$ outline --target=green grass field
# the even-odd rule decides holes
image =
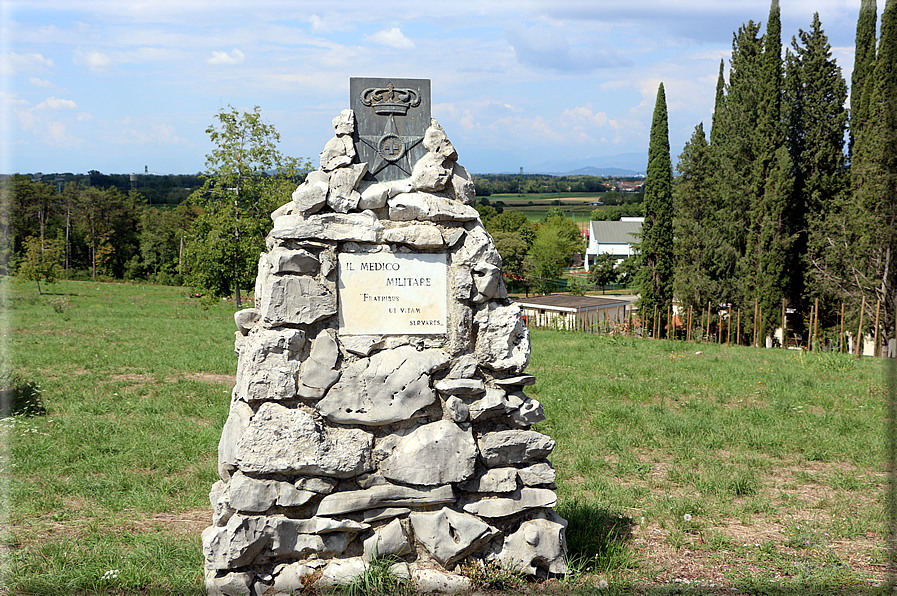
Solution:
[[[531,371],[538,380],[528,393],[542,402],[548,419],[536,427],[558,441],[551,458],[558,471],[559,513],[570,521],[567,538],[574,575],[527,586],[508,581],[504,593],[597,594],[827,594],[886,593],[887,574],[884,441],[885,391],[881,361],[846,356],[534,331]],[[199,535],[212,516],[206,494],[214,481],[217,444],[226,415],[235,369],[233,303],[189,298],[186,288],[61,281],[39,297],[34,284],[10,284],[3,306],[9,325],[4,364],[23,380],[38,385],[47,414],[2,420],[2,582],[0,592],[19,595],[100,594],[201,594],[202,560]]]
[[[504,202],[504,209],[522,212],[530,222],[540,221],[551,208],[561,208],[566,215],[578,222],[588,222],[590,213],[598,207],[588,204],[602,201],[602,193],[548,193],[544,194],[497,194],[486,197],[493,204],[499,201]]]

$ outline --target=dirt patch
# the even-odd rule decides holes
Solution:
[[[185,378],[202,382],[214,384],[219,384],[233,386],[235,383],[235,375],[230,375],[207,373],[193,373],[185,375]]]

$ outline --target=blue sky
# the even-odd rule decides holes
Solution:
[[[290,156],[316,158],[333,131],[329,120],[347,106],[349,76],[428,78],[432,80],[433,112],[460,153],[460,162],[473,172],[567,170],[588,165],[634,168],[646,161],[649,128],[658,84],[664,82],[670,117],[670,141],[674,162],[699,121],[709,131],[719,60],[730,56],[733,32],[750,19],[765,24],[770,2],[751,0],[458,0],[437,3],[424,0],[307,2],[292,0],[1,0],[0,96],[3,149],[0,172],[143,172],[145,166],[159,174],[200,172],[211,146],[205,131],[219,109],[231,105],[245,110],[260,105],[265,119],[281,133],[280,149]],[[852,68],[854,36],[860,0],[781,0],[783,43],[787,45],[800,28],[807,30],[816,10],[848,83]]]

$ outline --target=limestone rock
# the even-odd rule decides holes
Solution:
[[[430,125],[426,131],[422,144],[429,152],[434,153],[446,159],[453,161],[457,160],[458,156],[457,152],[449,140],[443,128],[435,119],[431,119]]]
[[[294,202],[290,201],[274,210],[270,216],[272,221],[278,217],[284,215],[288,215],[296,213],[296,206]]]
[[[566,551],[565,530],[568,523],[553,512],[549,514],[523,522],[517,531],[506,537],[502,546],[496,557],[505,567],[544,577],[550,574],[563,575],[569,572],[564,560]]]
[[[227,484],[219,480],[213,486],[210,492],[209,497],[213,510],[213,526],[225,526],[232,515],[237,512],[230,506],[228,498]]]
[[[294,482],[294,486],[297,490],[306,491],[322,494],[330,494],[336,486],[337,480],[331,478],[310,476],[298,478]]]
[[[375,558],[393,555],[402,555],[412,552],[410,541],[400,520],[394,519],[393,521],[376,529],[373,535],[363,541],[364,554],[362,556],[365,561],[369,561]]]
[[[522,405],[518,408],[510,413],[510,419],[513,425],[523,428],[527,428],[532,425],[545,420],[544,410],[540,402],[527,396]]]
[[[550,463],[540,462],[527,467],[517,469],[518,476],[525,486],[534,486],[547,485],[551,487],[555,484],[556,476],[556,472]]]
[[[278,482],[271,480],[259,480],[251,478],[237,471],[233,476],[228,484],[228,493],[231,506],[237,511],[257,513],[264,512],[272,506],[278,495]]]
[[[254,574],[250,572],[228,572],[210,570],[206,572],[205,587],[207,596],[244,596],[250,594],[251,586],[254,578]]]
[[[501,379],[494,379],[494,383],[502,387],[513,386],[527,386],[535,384],[536,379],[534,375],[528,374],[524,374]]]
[[[363,212],[346,214],[334,213],[315,214],[305,217],[298,215],[288,215],[277,218],[274,222],[274,227],[270,233],[271,237],[275,239],[297,239],[312,238],[325,240],[353,241],[370,243],[376,241],[382,225],[372,211],[361,211]]]
[[[436,226],[430,225],[411,225],[385,230],[383,237],[384,242],[405,244],[417,248],[440,248],[444,246],[443,238],[440,231]]]
[[[548,489],[526,487],[513,493],[507,497],[486,498],[468,503],[463,507],[464,511],[486,518],[497,518],[517,514],[529,509],[555,506],[557,498],[554,492]]]
[[[411,513],[409,517],[415,537],[441,565],[450,566],[493,537],[498,530],[472,516],[445,507],[439,511],[420,513]]]
[[[257,324],[261,317],[257,309],[253,308],[247,308],[234,313],[234,318],[238,331],[244,336],[248,335],[249,331]]]
[[[319,265],[318,259],[306,250],[289,250],[281,247],[277,247],[268,253],[268,259],[271,264],[273,273],[278,274],[286,273],[301,274],[311,274],[317,272]]]
[[[403,483],[426,486],[437,485],[466,480],[473,474],[477,455],[477,448],[470,430],[462,431],[458,425],[448,420],[441,420],[419,427],[400,439],[390,455],[380,463],[380,472],[387,479]]]
[[[477,331],[476,352],[480,365],[495,370],[509,370],[519,373],[528,365],[530,350],[529,332],[523,321],[520,307],[515,303],[504,306],[490,302],[481,307],[474,316],[474,321]]]
[[[453,421],[459,423],[467,421],[469,417],[469,407],[460,398],[453,396],[449,396],[445,401],[447,411]]]
[[[280,516],[245,516],[233,515],[224,528],[211,526],[203,532],[203,550],[208,569],[226,569],[244,566],[252,561],[263,562],[279,557],[331,556],[343,552],[356,533],[368,525],[352,522],[342,523],[349,530],[318,534],[310,534],[301,532],[310,525],[309,520],[295,520]]]
[[[284,593],[301,593],[306,587],[304,578],[311,575],[315,572],[314,568],[299,562],[293,562],[293,563],[277,565],[274,570],[274,577],[273,590]]]
[[[459,201],[466,205],[472,205],[475,201],[475,186],[471,176],[465,168],[456,162],[452,164],[452,173],[451,184],[454,196]]]
[[[473,586],[471,580],[467,577],[433,568],[422,567],[415,565],[409,566],[411,569],[411,577],[417,591],[426,594],[436,593],[451,594],[461,594],[469,592]]]
[[[360,359],[347,367],[339,380],[316,406],[321,414],[331,421],[343,424],[381,425],[409,419],[420,409],[435,401],[435,394],[430,387],[430,373],[444,366],[449,360],[449,356],[440,349],[417,351],[413,346],[403,346],[395,349],[381,351],[366,359]]]
[[[416,190],[421,190],[434,192],[443,190],[450,181],[452,173],[450,167],[445,166],[446,158],[436,153],[426,153],[414,166],[412,172],[411,181],[412,187]]]
[[[491,237],[480,221],[465,224],[466,232],[464,241],[453,254],[452,261],[454,265],[473,267],[484,262],[500,268],[502,262],[501,257],[495,247]]]
[[[476,395],[485,392],[486,388],[484,382],[478,379],[464,378],[450,378],[437,382],[435,385],[436,390],[443,394],[456,395]]]
[[[285,215],[307,216],[318,212],[326,203],[329,187],[329,173],[319,172],[325,175],[316,177],[317,181],[312,181],[312,175],[317,172],[312,172],[303,183],[298,186],[296,190],[292,193],[293,213],[275,211],[272,215],[272,220],[276,221],[280,216]]]
[[[236,444],[236,458],[238,467],[244,472],[257,473],[278,473],[311,474],[345,478],[352,477],[372,469],[371,456],[373,436],[363,430],[320,426],[309,412],[299,409],[289,409],[277,403],[267,402],[262,405]]]
[[[361,197],[357,206],[360,209],[378,209],[384,207],[389,197],[389,186],[381,183],[373,183],[361,190]]]
[[[391,506],[423,506],[454,502],[455,498],[451,485],[429,488],[422,488],[418,489],[391,484],[376,486],[365,490],[337,492],[324,497],[317,508],[317,515],[338,515],[352,512]]]
[[[507,298],[507,292],[503,279],[501,269],[487,262],[480,262],[472,268],[473,281],[476,288],[477,294],[473,300],[476,303],[480,303],[490,300]]]
[[[375,349],[382,347],[383,343],[383,336],[375,335],[360,335],[356,336],[344,336],[339,339],[343,347],[350,352],[363,356],[367,356]]]
[[[555,443],[549,436],[530,430],[506,430],[487,433],[480,437],[478,444],[481,455],[488,467],[494,467],[526,463],[545,457],[553,450]]]
[[[372,523],[386,519],[401,517],[408,514],[411,510],[409,508],[401,507],[387,507],[367,510],[363,513],[363,518],[366,523]]]
[[[355,120],[354,111],[350,109],[343,109],[340,114],[332,120],[332,125],[337,136],[353,134],[355,127]]]
[[[394,221],[408,221],[412,220],[433,221],[469,221],[478,218],[479,214],[475,209],[447,198],[423,192],[413,192],[400,194],[388,200],[389,212],[389,218]]]
[[[517,481],[518,473],[516,468],[507,467],[488,469],[482,476],[470,480],[459,485],[460,489],[468,492],[499,493],[514,492],[517,488]]]
[[[448,248],[454,247],[458,242],[464,235],[466,231],[462,228],[450,228],[442,230],[444,242]]]
[[[305,343],[305,332],[297,329],[259,329],[249,335],[245,344],[241,349],[242,354],[238,365],[235,390],[238,396],[249,401],[269,399],[281,400],[296,398],[296,378],[300,369],[299,354]]]
[[[345,584],[350,582],[362,574],[367,570],[367,563],[360,557],[351,557],[351,558],[335,560],[328,563],[323,569],[323,576],[313,585],[324,587],[331,586],[337,584]]]
[[[501,389],[491,387],[487,388],[485,397],[471,403],[469,407],[471,420],[476,421],[492,418],[516,411],[523,405],[523,400],[520,398],[518,393],[508,393]]]
[[[326,203],[335,211],[339,213],[347,213],[358,206],[361,196],[355,189],[361,179],[367,171],[368,165],[366,162],[336,169],[331,175],[330,188]]]
[[[458,267],[454,273],[454,292],[456,300],[463,301],[467,301],[472,299],[474,291],[474,284],[471,270],[466,267]]]
[[[318,283],[314,279],[303,276],[285,276],[273,279],[270,286],[270,291],[265,294],[260,309],[262,316],[269,325],[297,324],[310,324],[336,313],[336,299],[332,292],[326,287]]]
[[[308,359],[302,364],[301,373],[297,392],[300,397],[311,399],[317,399],[323,396],[326,392],[339,378],[340,372],[335,369],[339,352],[336,342],[327,330],[323,328],[314,341]]]
[[[476,375],[478,362],[475,356],[471,354],[465,354],[456,358],[456,359],[446,379],[472,379]]]
[[[248,404],[242,401],[236,400],[231,402],[229,414],[223,428],[218,447],[218,472],[222,481],[228,481],[237,464],[236,446],[242,435],[248,427],[253,416],[253,410]]]
[[[350,165],[355,157],[356,153],[353,142],[350,136],[344,135],[339,135],[329,139],[320,155],[320,169],[326,172],[330,172],[338,168]]]

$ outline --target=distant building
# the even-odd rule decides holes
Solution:
[[[589,221],[589,240],[584,263],[586,272],[593,265],[598,255],[603,254],[611,254],[618,262],[634,254],[633,244],[638,243],[644,218],[629,217],[619,221]]]
[[[525,322],[532,327],[550,327],[571,330],[592,328],[607,320],[621,324],[625,322],[631,304],[628,300],[620,298],[589,296],[576,296],[565,294],[553,294],[542,296],[534,296],[516,301],[522,312]]]

